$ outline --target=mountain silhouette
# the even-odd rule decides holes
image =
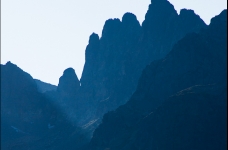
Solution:
[[[58,92],[62,94],[69,94],[71,95],[76,93],[80,87],[80,83],[75,72],[73,68],[69,68],[67,69],[66,69],[61,77],[60,76],[59,83],[57,89]]]
[[[213,18],[210,25],[199,33],[192,33],[187,35],[176,44],[168,55],[164,58],[153,62],[144,69],[138,84],[137,89],[128,102],[114,111],[108,113],[104,115],[101,125],[95,130],[89,149],[103,149],[107,148],[115,150],[154,149],[218,149],[226,149],[227,145],[225,141],[227,140],[226,127],[227,123],[226,119],[227,79],[227,28],[226,9],[221,14]]]
[[[73,142],[75,144],[70,148],[66,149],[74,149],[79,147],[83,145],[87,139],[84,136],[81,129],[72,125],[66,118],[66,114],[61,111],[58,106],[57,106],[42,93],[40,93],[35,80],[32,77],[32,76],[22,70],[14,64],[8,61],[5,65],[1,65],[1,149],[8,150],[16,149],[19,150],[31,149],[32,150],[45,149],[49,150],[54,149],[58,150],[65,149],[68,144]]]
[[[152,0],[141,26],[134,13],[126,12],[121,19],[108,19],[104,24],[101,37],[95,33],[91,33],[85,52],[85,62],[81,78],[78,78],[73,68],[67,68],[59,79],[58,87],[36,79],[11,62],[1,65],[1,149],[8,150],[38,150],[42,149],[51,150],[70,149],[83,150],[149,150],[154,149],[161,150],[172,149],[179,150],[206,149],[211,150],[227,148],[227,114],[227,32],[227,10],[222,11],[219,15],[211,19],[210,25],[206,25],[202,19],[192,10],[182,9],[179,15],[172,4],[168,0]]]
[[[125,13],[122,18],[122,20],[118,19],[110,19],[105,22],[101,37],[94,33],[90,36],[89,43],[87,46],[85,54],[85,63],[81,79],[80,80],[81,85],[79,94],[77,99],[80,101],[85,101],[84,112],[82,113],[85,117],[81,120],[78,121],[85,124],[93,120],[97,120],[101,121],[102,116],[107,112],[113,110],[127,102],[135,90],[142,71],[145,67],[153,61],[164,57],[170,51],[174,44],[188,33],[195,32],[199,32],[201,28],[206,28],[207,26],[199,16],[194,13],[194,11],[185,9],[182,10],[179,16],[171,3],[165,0],[163,1],[155,1],[150,5],[144,21],[141,26],[134,14],[130,13]]]
[[[47,97],[66,114],[67,119],[70,120],[73,125],[78,126],[82,126],[82,124],[78,121],[85,117],[85,115],[81,113],[84,112],[85,112],[85,101],[84,101],[79,97],[80,93],[80,82],[73,68],[68,68],[63,71],[63,75],[60,77],[58,85],[56,91],[48,91],[43,94]]]

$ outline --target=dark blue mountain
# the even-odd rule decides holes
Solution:
[[[168,149],[187,150],[199,150],[203,149],[214,150],[227,148],[227,118],[227,91],[227,10],[212,19],[208,27],[193,10],[182,9],[178,15],[172,4],[166,0],[152,0],[141,26],[134,14],[128,12],[123,15],[122,19],[108,19],[103,26],[101,38],[94,32],[89,38],[85,53],[85,63],[81,79],[79,80],[73,68],[68,68],[64,70],[57,87],[34,79],[28,74],[10,62],[5,65],[1,65],[1,149],[8,150],[39,150],[43,149],[50,150],[70,149],[83,150],[164,150]]]
[[[224,10],[221,14],[213,18],[207,29],[202,30],[198,33],[192,33],[187,35],[176,44],[168,55],[164,58],[153,62],[144,69],[138,83],[137,89],[128,102],[114,111],[108,113],[104,115],[101,125],[96,129],[94,133],[88,149],[93,150],[101,150],[105,149],[120,150],[147,150],[156,149],[160,150],[171,149],[180,150],[184,149],[188,150],[197,149],[195,150],[207,149],[211,150],[220,149],[227,149],[227,114],[227,44],[227,10]]]
[[[26,150],[24,149],[36,150],[45,149],[47,150],[74,149],[78,148],[83,145],[86,141],[81,129],[77,127],[73,126],[69,120],[67,120],[67,116],[62,110],[43,94],[39,90],[37,86],[36,82],[29,74],[25,72],[15,65],[8,61],[5,65],[1,65],[1,133],[1,149],[8,150]],[[73,146],[68,147],[70,143]]]
[[[80,82],[81,86],[79,90],[77,101],[85,101],[85,105],[83,106],[84,110],[82,114],[86,115],[79,122],[85,124],[93,120],[98,120],[100,123],[103,114],[109,111],[114,110],[121,105],[125,104],[129,99],[135,90],[142,71],[145,67],[153,61],[164,57],[168,54],[176,42],[186,35],[187,33],[198,32],[203,28],[207,27],[203,20],[191,10],[182,9],[179,15],[178,15],[172,4],[165,0],[161,1],[155,0],[150,5],[148,11],[145,17],[145,20],[141,26],[135,15],[131,13],[127,13],[123,15],[122,19],[110,19],[105,22],[101,37],[94,33],[90,36],[89,43],[86,49],[85,60],[86,60]]]

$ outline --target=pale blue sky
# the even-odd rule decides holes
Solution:
[[[141,23],[144,19],[145,15],[151,0],[89,0],[1,0],[1,63],[4,64],[8,61],[16,64],[25,71],[29,73],[34,77],[43,81],[57,85],[59,78],[65,69],[72,66],[80,79],[85,59],[84,57],[85,49],[88,43],[89,37],[92,32],[98,33],[100,36],[105,21],[110,18],[121,18],[125,12],[131,12],[135,14],[140,22]],[[227,0],[170,0],[170,1],[178,12],[181,8],[193,9],[208,25],[211,18],[219,14],[222,10],[227,8]]]

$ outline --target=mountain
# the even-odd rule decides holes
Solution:
[[[82,126],[79,121],[82,117],[84,117],[86,116],[80,112],[84,112],[85,107],[85,101],[84,101],[81,99],[79,99],[80,91],[80,82],[73,68],[68,68],[63,71],[63,75],[59,78],[59,82],[56,91],[49,91],[44,93],[46,97],[47,97],[64,112],[64,113],[68,115],[66,116],[68,120],[71,120],[71,123],[75,125],[76,126]]]
[[[84,135],[84,134],[80,128],[72,125],[70,121],[66,119],[67,115],[63,112],[58,105],[56,105],[50,100],[42,93],[40,93],[35,80],[32,77],[32,76],[22,70],[14,64],[8,61],[5,65],[1,65],[1,133],[1,149],[8,150],[26,150],[24,149],[37,150],[44,149],[49,150],[56,149],[54,150],[67,149],[74,149],[78,148],[84,144],[87,140]]]
[[[11,62],[1,66],[1,149],[9,149],[22,150],[26,149],[35,150],[41,149],[54,150],[66,149],[89,150],[119,150],[182,149],[223,149],[227,148],[226,139],[226,125],[227,83],[227,29],[226,10],[211,20],[211,24],[207,26],[199,16],[195,14],[193,10],[182,9],[178,15],[172,4],[166,0],[152,0],[141,26],[134,14],[128,12],[123,15],[122,19],[110,19],[105,22],[100,38],[96,33],[91,34],[85,53],[85,63],[81,79],[79,80],[73,68],[68,68],[64,70],[57,87],[38,81]]]
[[[104,115],[102,122],[99,127],[95,130],[91,141],[88,148],[90,150],[101,150],[105,149],[120,150],[136,150],[140,149],[144,150],[155,149],[190,149],[226,149],[227,131],[226,127],[227,123],[226,118],[227,106],[227,99],[227,10],[224,10],[217,16],[211,19],[211,23],[206,29],[202,30],[198,33],[190,33],[176,43],[170,52],[165,58],[154,61],[144,69],[138,83],[137,89],[128,102],[117,109]]]
[[[73,68],[70,68],[66,69],[61,77],[60,76],[59,83],[57,89],[57,90],[60,94],[64,95],[68,94],[66,95],[73,95],[78,91],[80,87],[80,83],[78,79],[74,69]]]
[[[55,103],[58,104],[73,121],[75,125],[79,126],[89,132],[91,136],[96,127],[100,124],[103,116],[106,112],[114,110],[128,101],[136,89],[139,78],[144,68],[153,61],[165,57],[165,55],[169,53],[174,44],[188,33],[196,32],[197,33],[202,29],[207,28],[207,26],[199,16],[195,14],[193,10],[182,9],[179,15],[177,13],[172,4],[171,4],[166,0],[161,1],[155,1],[150,5],[144,21],[141,26],[134,14],[128,12],[123,15],[122,19],[108,19],[105,23],[102,32],[102,36],[100,37],[95,33],[91,34],[85,53],[85,63],[81,79],[79,81],[75,72],[71,67],[65,70],[62,77],[60,77],[59,84],[56,91],[52,91],[44,93]]]
[[[101,37],[94,33],[90,36],[89,43],[86,49],[85,57],[85,63],[81,79],[80,80],[81,85],[79,94],[77,100],[80,101],[85,101],[84,112],[82,113],[85,117],[80,121],[83,125],[93,120],[98,120],[99,123],[103,115],[107,112],[113,110],[127,102],[136,89],[139,78],[143,69],[154,60],[162,58],[170,51],[174,44],[188,33],[195,32],[199,32],[202,28],[206,28],[207,26],[200,17],[191,10],[183,9],[178,15],[172,4],[171,4],[166,0],[153,0],[145,17],[145,20],[141,26],[135,15],[131,13],[127,13],[123,15],[122,19],[110,19],[105,22]]]
[[[58,87],[49,83],[46,83],[38,79],[34,79],[37,85],[38,89],[41,93],[44,93],[48,91],[55,91],[57,88]]]

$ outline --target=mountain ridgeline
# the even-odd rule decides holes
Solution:
[[[207,29],[203,30],[199,33],[192,33],[187,35],[176,44],[168,55],[164,58],[153,62],[144,69],[135,92],[127,103],[116,110],[108,113],[104,115],[101,125],[95,131],[92,139],[90,143],[90,149],[97,150],[109,149],[116,150],[130,150],[173,149],[178,150],[187,149],[189,150],[194,149],[208,149],[212,150],[219,149],[227,149],[227,114],[227,49],[227,11],[225,10],[218,16],[212,19],[211,23]]]
[[[10,62],[1,66],[1,149],[8,150],[22,150],[26,149],[35,150],[41,149],[52,150],[66,149],[87,150],[181,150],[200,150],[204,149],[211,150],[227,150],[227,41],[227,10],[222,11],[219,15],[211,19],[210,25],[206,25],[202,19],[192,10],[182,9],[179,15],[172,5],[168,0],[152,0],[141,26],[134,13],[125,13],[121,20],[116,18],[107,20],[104,25],[101,37],[94,33],[89,37],[89,41],[85,51],[85,64],[80,81],[73,68],[66,69],[60,79],[57,87],[32,78],[29,74]]]
[[[207,27],[203,20],[191,10],[183,9],[178,15],[172,4],[165,0],[161,1],[155,1],[150,5],[144,21],[141,26],[135,15],[131,13],[127,13],[123,15],[122,20],[118,19],[110,19],[105,22],[101,37],[94,33],[90,36],[89,43],[86,49],[85,58],[85,64],[80,82],[81,86],[75,94],[73,101],[74,101],[75,105],[80,105],[82,111],[78,111],[75,114],[80,125],[83,125],[94,120],[99,124],[104,114],[109,111],[114,110],[121,105],[125,104],[129,99],[135,90],[142,71],[145,67],[153,61],[162,58],[170,52],[175,43],[186,35],[187,33],[198,32],[202,29]]]
[[[29,74],[25,72],[15,65],[9,62],[4,65],[1,65],[1,149],[6,150],[22,150],[29,149],[33,150],[48,149],[53,149],[57,150],[66,149],[76,149],[82,146],[88,139],[84,136],[81,129],[72,125],[59,107],[47,98],[44,94],[40,92],[39,88],[36,83],[37,81],[32,78]],[[73,142],[75,144],[68,148],[68,145]]]

